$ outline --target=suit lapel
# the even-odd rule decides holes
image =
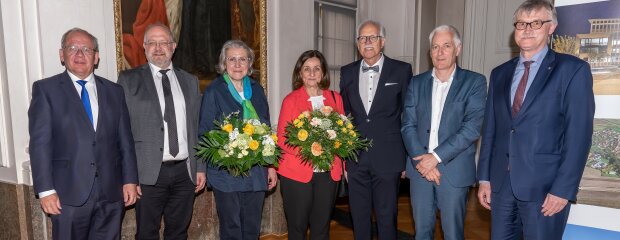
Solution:
[[[455,69],[454,77],[450,86],[450,89],[448,90],[448,94],[445,101],[445,104],[453,102],[458,92],[461,88],[461,87],[464,83],[463,75],[462,70],[457,65]]]
[[[511,63],[508,67],[508,71],[504,71],[500,74],[503,74],[497,79],[501,79],[503,84],[503,91],[501,91],[504,95],[505,105],[509,114],[512,112],[511,95],[511,86],[516,67],[519,61],[519,57],[513,59]],[[512,115],[511,118],[512,120]]]
[[[424,99],[423,104],[424,108],[428,114],[429,118],[428,117],[429,125],[432,117],[431,110],[432,112],[432,106],[433,78],[431,73],[427,78],[423,80],[422,87],[423,91],[420,92],[421,96],[422,95],[420,99]]]
[[[60,86],[66,94],[70,101],[69,100],[70,107],[77,109],[78,114],[81,116],[83,123],[87,123],[89,127],[90,131],[94,131],[93,126],[83,105],[79,94],[78,94],[74,84],[69,76],[67,70],[62,76],[62,81],[60,81]]]
[[[550,74],[555,66],[555,53],[551,50],[549,50],[546,56],[543,60],[533,81],[530,87],[527,92],[521,108],[520,113],[525,112],[539,93],[540,93],[548,79]],[[522,114],[518,114],[517,118],[524,115]]]
[[[353,108],[362,109],[358,112],[363,112],[366,116],[368,115],[365,110],[364,107],[359,91],[359,80],[361,60],[360,60],[353,66],[352,73],[352,77],[350,85],[349,98],[351,101],[351,107]]]
[[[381,72],[379,80],[377,84],[375,94],[373,100],[373,102],[368,112],[368,116],[369,114],[370,116],[373,111],[373,109],[376,109],[378,104],[379,106],[382,98],[376,96],[381,96],[381,93],[385,87],[385,83],[386,83],[388,78],[389,80],[393,71],[391,69],[391,59],[384,55],[384,60],[382,68],[384,68],[379,71]]]
[[[163,115],[162,113],[158,95],[155,85],[153,75],[151,72],[150,65],[146,64],[141,67],[143,68],[142,69],[140,79],[143,79],[142,83],[146,90],[147,91],[143,94],[146,94],[149,99],[150,97],[150,101],[153,106],[152,107],[160,114],[155,114],[157,115],[159,119],[158,120],[163,122]]]
[[[96,85],[97,91],[98,106],[99,112],[97,120],[96,132],[99,132],[104,125],[105,121],[105,116],[107,116],[106,114],[102,114],[104,109],[109,109],[108,102],[107,100],[109,96],[108,95],[108,91],[106,91],[103,81],[101,80],[96,76],[94,76],[95,81]]]

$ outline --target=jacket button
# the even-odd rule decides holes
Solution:
[[[509,157],[509,155],[510,154],[506,153],[506,157]]]
[[[423,147],[425,148],[423,149],[428,150],[428,147],[426,146]]]
[[[160,130],[163,131],[164,131],[164,128],[162,126]]]
[[[430,130],[425,131],[428,133],[430,133]]]
[[[371,120],[368,118],[367,117],[366,122],[370,122]]]
[[[160,148],[160,151],[163,152],[163,148]]]
[[[95,163],[90,163],[91,166],[95,166]]]
[[[514,129],[515,128],[511,129],[511,133],[515,133],[517,131]]]
[[[96,142],[94,140],[92,143],[92,146],[95,146],[96,144]]]

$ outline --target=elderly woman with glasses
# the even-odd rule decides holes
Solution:
[[[237,40],[228,40],[222,47],[217,68],[221,76],[214,80],[204,93],[201,106],[199,132],[201,135],[215,128],[214,120],[222,120],[222,117],[234,112],[239,112],[244,119],[258,119],[263,123],[270,125],[268,103],[263,89],[260,84],[250,78],[254,53],[244,42]],[[207,165],[208,186],[213,189],[220,226],[220,239],[258,239],[260,232],[262,209],[266,191],[275,187],[277,180],[277,175],[274,169],[256,166],[251,169],[248,176],[232,176],[226,170]]]

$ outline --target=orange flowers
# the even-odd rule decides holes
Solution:
[[[318,143],[317,142],[313,142],[311,146],[311,153],[315,156],[320,156],[323,152],[322,146]]]

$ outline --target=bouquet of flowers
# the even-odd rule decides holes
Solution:
[[[362,150],[367,150],[372,144],[370,140],[360,138],[359,133],[352,124],[350,118],[334,111],[332,107],[325,106],[320,109],[311,112],[305,111],[298,116],[293,122],[289,122],[285,129],[286,143],[291,146],[295,147],[299,147],[299,152],[304,162],[309,162],[316,168],[321,170],[328,171],[331,167],[333,163],[335,155],[345,159],[349,159],[357,161],[357,151]]]
[[[196,148],[197,152],[197,156],[212,165],[226,170],[233,176],[248,175],[249,170],[256,165],[264,166],[269,165],[277,166],[280,153],[280,149],[277,145],[277,137],[272,131],[270,127],[256,119],[252,119],[244,120],[239,118],[239,112],[234,112],[224,118],[222,122],[215,121],[216,129],[210,131],[203,134]]]

